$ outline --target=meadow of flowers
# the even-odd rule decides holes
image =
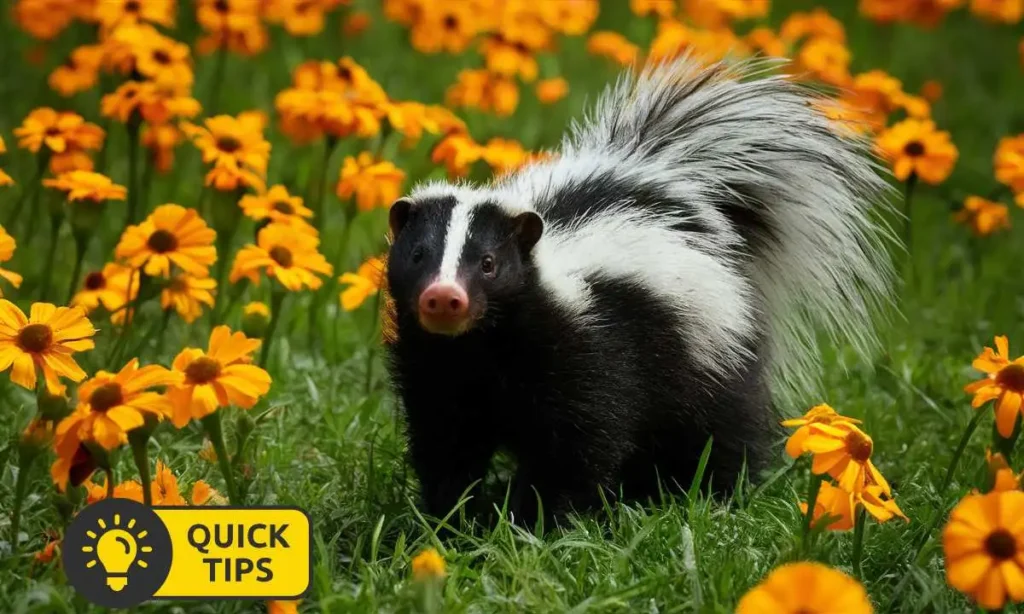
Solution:
[[[0,602],[5,612],[87,611],[66,584],[60,566],[61,531],[83,504],[120,496],[155,505],[297,505],[311,511],[315,527],[315,586],[302,602],[221,602],[187,606],[212,612],[493,611],[923,612],[999,611],[1024,601],[1024,506],[1018,438],[1024,406],[1024,246],[1017,229],[1024,217],[1024,0],[9,0],[0,11],[0,416]],[[685,53],[711,61],[725,56],[791,58],[777,69],[834,95],[823,110],[839,129],[871,139],[901,203],[887,221],[908,248],[891,251],[905,278],[874,363],[864,365],[849,348],[826,345],[825,382],[802,406],[779,408],[786,433],[774,472],[740,485],[728,501],[709,500],[695,489],[646,505],[613,506],[538,534],[507,524],[473,528],[421,515],[379,349],[394,333],[384,280],[387,207],[416,181],[442,177],[486,180],[551,154],[563,129],[619,70]],[[172,611],[174,604],[155,602],[142,609]]]

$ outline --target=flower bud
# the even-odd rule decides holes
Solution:
[[[242,328],[243,333],[248,337],[262,339],[266,333],[269,325],[271,316],[269,308],[263,303],[259,302],[252,302],[243,307]]]
[[[62,394],[52,394],[43,387],[37,397],[37,401],[38,413],[43,419],[53,421],[59,421],[71,414],[72,409],[69,404],[68,398]]]

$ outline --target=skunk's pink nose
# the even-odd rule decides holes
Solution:
[[[419,308],[420,320],[427,329],[433,332],[457,332],[462,329],[468,317],[469,309],[469,302],[467,294],[461,285],[451,282],[435,282],[428,286],[421,294],[419,300]]]

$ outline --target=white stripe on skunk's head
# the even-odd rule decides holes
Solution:
[[[533,211],[511,212],[481,193],[462,188],[453,188],[447,191],[434,187],[397,201],[391,207],[389,221],[393,239],[388,259],[388,288],[396,303],[399,327],[417,326],[429,333],[457,336],[496,316],[496,306],[513,299],[521,293],[532,271],[531,252],[543,233],[543,223],[539,215]]]

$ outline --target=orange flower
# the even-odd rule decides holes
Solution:
[[[812,39],[802,45],[796,56],[796,60],[801,69],[808,72],[814,77],[825,83],[838,86],[847,86],[851,79],[849,68],[851,54],[843,42],[820,36]]]
[[[600,0],[576,0],[572,2],[541,2],[536,5],[536,9],[539,13],[544,25],[553,30],[569,36],[578,36],[586,33],[596,20],[600,9]]]
[[[379,133],[383,108],[388,102],[386,92],[356,63],[346,56],[336,64],[312,61],[301,64],[293,74],[293,87],[282,91],[275,97],[275,106],[282,119],[282,129],[292,138],[301,142],[310,140],[326,133],[338,138],[344,138],[354,134],[365,139]]]
[[[16,242],[14,238],[7,233],[3,226],[0,226],[0,263],[8,262],[13,257],[16,247]],[[23,280],[22,276],[12,271],[0,268],[0,278],[4,279],[16,288],[19,288]],[[3,292],[0,292],[1,297]]]
[[[359,266],[357,273],[344,273],[338,281],[349,286],[341,292],[340,297],[342,308],[346,311],[353,311],[363,304],[369,297],[377,294],[383,281],[385,267],[382,258],[371,258]]]
[[[202,315],[202,305],[213,307],[215,303],[214,292],[217,286],[217,281],[209,277],[198,277],[186,273],[182,273],[172,277],[162,291],[160,297],[161,307],[166,310],[173,307],[185,322],[190,324]]]
[[[95,19],[108,31],[122,24],[132,24],[144,21],[158,24],[170,28],[175,27],[175,15],[176,11],[175,0],[102,0],[97,2],[94,14]]]
[[[14,5],[14,17],[19,26],[36,39],[49,40],[56,38],[76,17],[74,4],[65,0],[18,0]]]
[[[443,578],[445,574],[445,561],[435,548],[427,548],[415,556],[412,560],[412,573],[415,580],[424,581]]]
[[[117,33],[131,49],[134,57],[133,69],[141,76],[167,88],[175,88],[181,93],[187,93],[195,80],[191,64],[191,54],[189,46],[161,34],[150,26],[143,27],[120,28]]]
[[[342,30],[344,35],[350,37],[356,37],[360,35],[368,29],[372,22],[372,18],[368,12],[360,10],[349,12],[345,19]]]
[[[458,106],[476,108],[485,112],[491,112],[502,117],[510,115],[514,112],[518,104],[519,97],[518,88],[515,82],[510,79],[489,72],[485,70],[464,70],[459,73],[456,83],[449,87],[446,93],[446,103],[450,106]]]
[[[270,143],[263,137],[263,121],[253,114],[242,113],[237,117],[221,115],[205,120],[205,128],[189,124],[184,125],[185,132],[203,154],[203,161],[213,166],[206,176],[206,185],[225,191],[234,190],[240,187],[251,187],[262,190],[271,148]]]
[[[297,605],[302,602],[296,600],[283,601],[281,600],[271,600],[266,602],[267,608],[267,614],[298,614]]]
[[[676,9],[675,0],[630,0],[629,5],[631,11],[638,16],[654,15],[660,18],[670,18],[674,16]]]
[[[183,133],[172,123],[164,123],[153,125],[147,123],[143,128],[141,134],[141,144],[148,149],[154,166],[159,173],[168,173],[173,167],[175,156],[174,150],[184,139]]]
[[[635,63],[640,54],[639,48],[619,33],[611,31],[602,31],[591,34],[587,42],[587,51],[591,54],[610,59],[622,66],[629,66]]]
[[[788,44],[783,40],[771,29],[767,27],[759,27],[750,31],[746,36],[744,41],[754,52],[758,52],[768,57],[786,57],[788,53]]]
[[[1010,187],[1016,195],[1016,204],[1024,208],[1024,133],[1013,137],[1005,137],[1000,140],[994,158],[995,174],[997,181]]]
[[[406,173],[387,160],[376,161],[370,152],[362,152],[356,157],[346,156],[341,169],[336,191],[339,198],[345,200],[355,197],[357,207],[361,211],[369,211],[377,207],[388,207],[400,196],[402,183],[406,177]]]
[[[467,134],[456,133],[448,136],[438,142],[432,153],[431,160],[436,164],[444,163],[450,176],[454,177],[463,176],[468,173],[469,167],[483,156],[483,148],[478,144]]]
[[[150,216],[139,225],[129,226],[123,233],[115,251],[116,258],[125,260],[134,268],[143,268],[147,275],[169,277],[172,263],[191,275],[203,276],[208,274],[208,267],[216,261],[216,249],[213,245],[216,235],[194,209],[187,209],[176,204],[165,204],[156,208]]]
[[[293,36],[312,36],[318,34],[324,29],[326,13],[334,9],[341,4],[343,0],[268,0],[265,10],[266,19],[272,23],[281,23],[286,31]]]
[[[1001,610],[1007,602],[1024,602],[1024,529],[1020,521],[1024,514],[1024,493],[1017,491],[1003,491],[980,495],[967,495],[953,510],[943,533],[943,544],[948,584],[970,597],[986,610]]]
[[[53,70],[48,79],[51,89],[66,97],[91,89],[97,83],[100,66],[103,54],[102,46],[97,45],[84,45],[74,49],[65,62]]]
[[[271,223],[259,231],[257,238],[257,245],[248,245],[239,250],[228,279],[233,283],[244,277],[255,283],[259,283],[261,272],[276,279],[282,286],[291,291],[298,291],[306,287],[316,291],[323,283],[318,274],[331,275],[334,269],[317,249],[319,241],[314,235],[298,232],[292,226],[279,223]]]
[[[142,119],[151,124],[163,124],[175,118],[186,117],[193,117],[201,111],[200,103],[190,96],[178,94],[176,88],[163,86],[157,83],[148,81],[126,81],[112,93],[104,96],[101,101],[101,115],[115,119],[126,124],[136,112]]]
[[[998,231],[1008,229],[1010,225],[1009,207],[977,196],[968,196],[964,203],[964,208],[953,217],[956,221],[968,225],[976,236],[986,236]]]
[[[536,60],[529,50],[521,45],[512,44],[498,36],[491,36],[484,40],[481,46],[481,52],[484,56],[487,70],[493,73],[511,77],[519,76],[524,82],[531,82],[536,79],[538,72],[538,66]]]
[[[993,351],[991,347],[985,347],[983,351],[972,363],[973,368],[986,373],[987,377],[972,383],[965,387],[965,392],[975,395],[971,406],[979,408],[990,400],[996,400],[996,423],[999,434],[1008,439],[1012,434],[1018,415],[1021,411],[1024,392],[1024,355],[1014,360],[1010,360],[1008,341],[1006,336],[996,336],[995,341],[997,351]]]
[[[958,157],[958,151],[951,141],[949,133],[937,130],[933,121],[908,119],[898,123],[879,135],[876,145],[881,154],[885,156],[893,166],[895,176],[901,181],[906,181],[913,173],[929,184],[940,184],[950,175]]]
[[[65,387],[59,382],[59,377],[65,377],[75,382],[81,381],[87,376],[72,357],[72,353],[94,349],[93,337],[96,331],[81,308],[58,307],[48,303],[33,303],[29,318],[15,304],[0,298],[0,372],[11,368],[11,381],[30,390],[36,389],[37,371],[42,371],[48,391],[53,394],[63,394]]]
[[[990,449],[986,449],[986,461],[991,481],[991,486],[990,490],[995,492],[1020,490],[1021,485],[1020,481],[1021,475],[1015,473],[1008,464],[1005,457],[1000,453],[992,453]]]
[[[784,565],[773,570],[764,581],[745,594],[737,605],[736,614],[823,614],[828,613],[859,614],[870,614],[874,611],[865,590],[857,581],[839,571],[814,562],[799,562]]]
[[[921,96],[926,100],[930,102],[936,102],[942,98],[944,91],[943,85],[940,81],[933,79],[924,82],[921,88]]]
[[[795,459],[807,451],[804,446],[807,438],[811,433],[810,426],[814,424],[835,424],[839,423],[860,424],[861,421],[841,415],[827,404],[820,404],[813,407],[801,418],[785,420],[781,424],[785,427],[790,428],[797,427],[796,431],[787,439],[786,450],[788,455]]]
[[[1,169],[0,170],[0,187],[14,185],[14,180]],[[0,138],[0,155],[6,153],[6,146],[1,135]]]
[[[56,446],[59,456],[64,456],[84,442],[95,442],[108,451],[127,443],[127,433],[144,425],[147,416],[160,420],[171,413],[170,403],[164,395],[151,389],[180,383],[181,376],[159,365],[151,365],[139,368],[138,359],[133,359],[116,374],[103,371],[97,372],[95,376],[81,385],[78,392],[79,402],[75,411],[59,423],[56,434]]]
[[[564,78],[556,77],[557,78],[546,79],[537,83],[536,88],[536,93],[538,98],[542,103],[551,104],[564,98],[568,95],[569,87],[568,83]]]
[[[482,157],[491,167],[495,174],[499,175],[519,169],[528,161],[528,154],[521,144],[513,140],[495,137],[488,141],[482,151]]]
[[[1020,0],[971,0],[970,9],[973,14],[986,20],[1008,24],[1014,24],[1019,23],[1024,15],[1024,1]]]
[[[306,220],[313,217],[313,211],[304,206],[302,197],[290,195],[285,186],[281,185],[275,185],[266,192],[259,195],[246,195],[241,198],[239,204],[244,214],[253,220],[260,221],[267,219],[272,222],[284,223],[302,229],[306,232],[316,232]]]
[[[95,203],[100,203],[109,200],[124,200],[127,193],[126,187],[115,184],[105,175],[88,171],[77,170],[59,175],[57,178],[43,180],[43,185],[65,192],[67,202],[73,202],[77,200],[89,200]]]
[[[61,540],[55,538],[48,541],[45,547],[34,555],[34,560],[41,564],[47,564],[51,562],[57,552],[57,548],[61,545]]]
[[[208,34],[197,42],[197,48],[201,54],[208,54],[218,49],[225,48],[243,55],[254,55],[260,52],[266,47],[268,39],[267,32],[261,21],[261,12],[263,3],[255,0],[198,0],[196,10],[197,20]]]
[[[37,154],[45,144],[48,151],[57,154],[75,150],[96,150],[101,149],[105,133],[99,126],[85,122],[80,115],[70,112],[58,112],[48,107],[43,107],[34,110],[26,117],[21,126],[13,132],[19,138],[18,146]]]
[[[473,13],[472,3],[460,1],[452,1],[423,4],[411,31],[411,44],[419,52],[429,54],[445,51],[455,54],[464,52],[478,31],[478,22]]]
[[[260,398],[269,391],[271,379],[268,373],[261,368],[251,364],[251,354],[259,348],[261,341],[248,338],[240,332],[232,333],[227,326],[218,326],[212,332],[207,353],[195,348],[187,348],[180,352],[173,362],[173,370],[183,375],[182,385],[169,389],[168,394],[173,406],[172,423],[179,429],[193,419],[200,419],[213,413],[219,407],[234,405],[244,409],[251,409]]]
[[[123,318],[125,314],[124,310],[117,311],[129,302],[135,299],[138,293],[139,285],[139,276],[138,271],[115,263],[107,263],[101,271],[97,271],[87,274],[83,282],[82,287],[74,296],[70,305],[83,308],[87,314],[101,305],[109,312],[118,311],[117,315]]]
[[[386,102],[383,107],[389,124],[393,130],[402,134],[406,137],[404,144],[411,146],[421,138],[424,131],[436,135],[441,129],[440,123],[435,117],[430,108],[423,104],[414,101]]]
[[[822,522],[828,520],[828,524],[823,527],[831,531],[845,531],[854,527],[853,513],[854,509],[853,495],[827,482],[822,482],[815,504],[815,509],[812,519],[812,526],[817,527],[822,526]],[[808,504],[801,501],[800,508],[802,514],[806,515]]]
[[[809,12],[795,12],[789,15],[782,23],[779,33],[781,38],[785,41],[792,44],[800,41],[805,38],[823,38],[842,43],[846,40],[844,25],[824,9],[819,7]]]
[[[190,499],[193,506],[200,506],[209,504],[216,505],[225,505],[227,500],[215,489],[203,480],[197,480],[192,487]]]
[[[804,449],[813,454],[812,472],[817,475],[827,473],[837,480],[841,489],[854,494],[861,494],[868,485],[881,486],[883,494],[890,495],[891,491],[887,482],[870,460],[873,450],[873,440],[857,427],[849,422],[838,422],[832,424],[816,423],[809,425],[810,432],[803,444]]]

